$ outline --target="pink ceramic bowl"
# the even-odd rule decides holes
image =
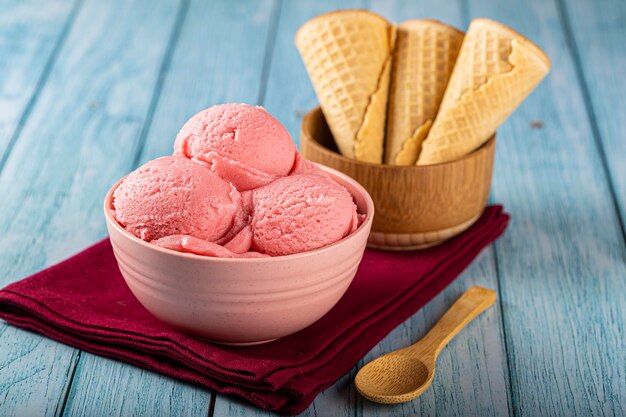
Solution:
[[[355,232],[334,244],[312,251],[280,257],[253,259],[228,259],[208,257],[168,250],[138,239],[120,226],[111,215],[112,195],[119,182],[110,189],[104,201],[104,213],[114,252],[121,272],[129,288],[145,308],[162,321],[203,339],[226,344],[251,344],[267,342],[296,332],[315,322],[330,310],[344,294],[355,275],[366,245],[373,219],[374,209],[371,197],[356,181],[334,170],[320,165],[336,181],[347,188],[352,195],[360,212],[366,214],[365,220]]]

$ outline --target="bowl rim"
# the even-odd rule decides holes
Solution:
[[[359,235],[366,233],[369,235],[369,231],[373,222],[374,214],[374,204],[372,199],[368,192],[357,181],[346,175],[334,169],[318,163],[312,162],[319,168],[328,173],[333,177],[338,177],[352,186],[358,191],[365,200],[366,212],[364,213],[366,217],[356,230],[343,238],[329,245],[308,251],[294,254],[259,258],[226,258],[214,257],[186,252],[181,252],[161,247],[141,239],[129,232],[119,224],[112,214],[112,207],[113,193],[128,174],[124,176],[114,183],[107,192],[104,199],[103,208],[106,222],[120,233],[124,237],[150,250],[163,253],[167,255],[208,262],[219,262],[235,264],[240,263],[265,263],[280,262],[315,256],[324,252],[331,251],[336,247],[356,238]]]
[[[495,145],[496,139],[496,131],[491,135],[487,141],[471,152],[459,158],[449,161],[425,165],[397,165],[367,162],[349,158],[322,145],[315,139],[309,130],[304,128],[310,123],[310,119],[319,112],[325,119],[325,116],[320,106],[316,106],[305,114],[302,120],[301,127],[301,137],[304,137],[310,145],[319,149],[337,159],[355,165],[373,167],[384,170],[403,170],[412,171],[426,170],[437,167],[452,166],[450,165],[459,164],[478,157],[480,153],[487,152],[489,148]]]

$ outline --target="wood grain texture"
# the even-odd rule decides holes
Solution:
[[[3,166],[25,123],[63,43],[68,29],[73,23],[78,6],[74,1],[51,1],[44,7],[34,1],[16,3],[4,0],[0,5],[0,82],[0,171]],[[49,341],[36,334],[23,331],[0,322],[0,403],[0,412],[4,415],[55,415],[64,391],[69,389],[68,364],[76,361],[77,352],[67,346]],[[6,268],[4,260],[0,265],[3,274]],[[32,361],[43,356],[49,360]],[[5,277],[0,276],[0,282],[7,282]]]
[[[40,90],[39,87],[46,81],[50,67],[56,58],[59,47],[63,43],[67,30],[71,25],[75,16],[73,12],[78,8],[74,0],[55,0],[46,3],[45,8],[37,1],[16,2],[9,0],[1,0],[0,5],[0,171],[7,155],[19,134],[20,130],[28,116]]]
[[[0,416],[58,416],[62,406],[62,401],[70,386],[70,378],[74,366],[78,359],[78,350],[59,343],[54,342],[37,334],[19,329],[1,322],[0,327]]]
[[[626,310],[623,303],[626,290],[626,271],[624,245],[614,204],[577,81],[571,48],[563,34],[562,22],[555,2],[539,0],[505,4],[495,0],[471,1],[470,10],[471,16],[487,16],[513,26],[543,47],[552,60],[554,71],[500,129],[493,192],[495,200],[503,202],[513,216],[509,231],[496,244],[511,377],[513,411],[520,416],[553,415],[582,416],[596,415],[613,416],[626,415],[626,381],[624,369]],[[534,119],[544,122],[541,128],[532,128]]]
[[[3,198],[0,208],[0,283],[5,284],[62,259],[104,236],[105,229],[101,213],[101,201],[109,185],[127,171],[133,149],[145,120],[177,8],[177,3],[121,2],[87,1],[81,8],[33,109],[0,176],[0,192]],[[63,411],[65,396],[79,358],[78,351],[50,340],[2,324],[4,333],[0,340],[0,379],[4,387],[0,404],[2,416],[57,415]],[[162,378],[152,375],[154,390],[163,389]],[[138,392],[126,384],[124,393],[127,398]],[[127,368],[139,374],[138,368]]]
[[[598,141],[613,183],[613,193],[619,205],[623,229],[626,217],[626,142],[623,135],[626,130],[626,82],[623,76],[626,72],[626,4],[622,1],[603,0],[594,2],[575,1],[559,2],[568,40],[575,46],[574,63],[579,71],[579,77],[583,78],[583,98],[588,108],[592,131]]]

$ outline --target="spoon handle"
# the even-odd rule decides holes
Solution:
[[[463,328],[481,313],[495,303],[496,299],[496,292],[490,289],[474,286],[465,292],[452,306],[418,344],[422,350],[434,351],[435,357],[439,354],[440,350]]]

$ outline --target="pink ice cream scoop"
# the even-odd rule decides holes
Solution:
[[[289,134],[282,124],[261,107],[242,104],[224,104],[214,106],[200,112],[187,121],[177,136],[174,147],[174,154],[186,157],[207,165],[222,178],[232,183],[240,191],[253,189],[268,184],[274,180],[288,175],[293,167],[296,151]]]
[[[234,225],[241,222],[242,199],[240,194],[232,185],[220,178],[204,166],[179,156],[167,156],[150,161],[127,176],[115,190],[113,196],[114,217],[127,230],[134,235],[146,241],[151,241],[172,235],[187,235],[211,242],[215,242],[231,233]]]
[[[340,240],[357,228],[358,220],[356,205],[348,191],[343,187],[325,176],[305,174],[306,175],[294,175],[278,179],[270,184],[253,191],[252,246],[254,250],[274,256],[294,254],[322,247]]]

